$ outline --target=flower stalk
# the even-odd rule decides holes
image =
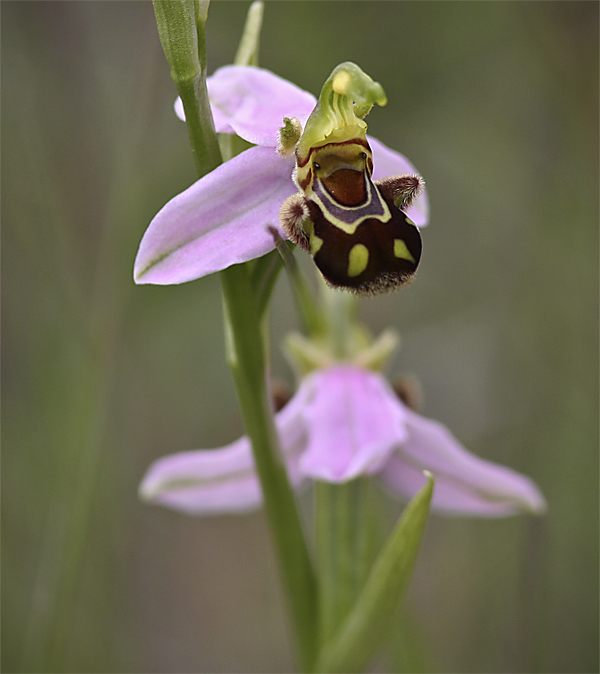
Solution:
[[[200,177],[215,169],[222,161],[210,107],[206,85],[206,54],[204,26],[206,22],[209,2],[205,0],[153,0],[155,14],[159,35],[164,52],[171,69],[171,76],[182,101],[188,123],[187,127],[196,167]]]
[[[261,483],[266,512],[274,540],[283,580],[288,596],[303,668],[309,669],[316,656],[316,583],[294,498],[282,460],[267,387],[265,354],[260,319],[261,314],[254,295],[247,263],[230,266],[221,272],[228,362],[231,369],[246,430],[251,441],[256,469]],[[153,0],[162,45],[171,67],[171,74],[182,102],[191,145],[200,178],[218,166],[222,161],[206,86],[206,61],[204,31],[207,4],[189,0]],[[259,32],[260,11],[255,8],[251,14],[253,33],[256,38]],[[241,53],[255,57],[257,51],[247,42]]]
[[[277,434],[274,426],[267,386],[265,362],[260,320],[246,264],[232,266],[221,273],[225,313],[227,358],[234,379],[245,427],[251,442],[256,469],[260,480],[268,520],[270,524],[285,586],[288,593],[304,667],[307,668],[314,657],[315,647],[316,584],[294,498],[281,457]]]
[[[234,64],[239,65],[245,65],[258,66],[258,57],[260,37],[264,7],[263,1],[256,0],[250,6],[242,35],[234,60]]]

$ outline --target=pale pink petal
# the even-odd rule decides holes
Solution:
[[[284,200],[296,190],[291,178],[294,162],[293,158],[282,158],[271,148],[253,147],[223,164],[167,203],[151,222],[141,242],[134,267],[134,278],[137,283],[172,284],[193,280],[238,263],[259,257],[274,249],[273,237],[268,230],[269,226],[279,227],[279,210]]]
[[[240,512],[254,510],[262,505],[262,491],[255,470],[249,439],[245,436],[227,446],[219,449],[190,451],[173,454],[159,459],[151,465],[140,486],[140,495],[144,500],[190,514],[201,515]],[[288,476],[293,487],[299,488],[305,479],[299,469],[299,455],[304,445],[306,432],[301,410],[306,401],[307,391],[300,389],[285,407],[275,417]]]
[[[417,174],[419,173],[412,163],[405,157],[399,153],[391,149],[373,137],[368,137],[369,143],[373,152],[373,180],[379,180],[390,176],[406,174]],[[418,227],[423,227],[427,225],[429,218],[429,207],[428,203],[427,190],[425,189],[414,201],[410,208],[408,209],[407,214]]]
[[[255,67],[230,65],[219,69],[206,81],[215,125],[217,132],[233,133],[256,145],[276,147],[279,139],[279,129],[283,124],[283,117],[297,117],[303,125],[315,106],[317,101],[314,96],[286,80],[265,69]],[[175,105],[176,112],[181,119],[185,118],[180,98]]]
[[[284,460],[287,470],[290,483],[297,488],[305,481],[306,477],[300,469],[300,459],[306,445],[307,431],[303,410],[310,395],[310,391],[305,387],[301,386],[285,406],[275,416],[275,422],[277,429]]]
[[[244,437],[228,446],[213,450],[202,450],[183,452],[163,457],[152,464],[140,485],[140,495],[145,500],[191,514],[204,514],[247,511],[258,508],[262,502],[262,495],[258,479],[255,474],[252,454],[248,439]]]
[[[388,459],[395,445],[405,441],[404,412],[384,378],[377,373],[351,366],[342,365],[323,370],[317,371],[304,380],[301,386],[311,389],[311,395],[304,410],[308,435],[308,445],[300,460],[300,468],[304,474],[316,479],[333,482],[343,482],[364,474],[376,472]]]
[[[426,469],[432,473],[436,481],[432,503],[434,509],[451,514],[486,516],[505,516],[524,512],[541,513],[546,509],[545,500],[536,485],[528,478],[508,468],[482,459],[468,452],[442,424],[423,417],[407,409],[406,421],[409,438],[400,446],[382,471],[381,476],[384,483],[407,498],[411,498],[426,482],[421,472]]]

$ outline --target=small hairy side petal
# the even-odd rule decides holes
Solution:
[[[405,157],[401,154],[391,149],[379,141],[375,138],[369,136],[368,140],[372,150],[373,156],[373,180],[381,180],[389,177],[403,175],[411,175],[419,173],[412,163]],[[428,202],[427,189],[425,188],[421,192],[412,202],[410,206],[406,212],[409,218],[419,227],[423,227],[427,225],[429,218],[429,206]]]

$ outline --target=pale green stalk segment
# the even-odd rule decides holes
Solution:
[[[294,627],[297,634],[303,669],[308,670],[314,662],[316,651],[316,584],[294,497],[281,456],[267,388],[264,344],[259,311],[250,278],[249,263],[233,266],[221,272],[225,310],[225,324],[228,360],[232,371],[247,433],[251,441],[257,472],[261,482],[267,517],[271,528],[284,582],[288,595]],[[200,178],[222,162],[206,86],[206,62],[204,28],[208,4],[190,0],[153,0],[161,42],[170,65],[173,79],[183,103],[190,140]],[[254,36],[257,40],[260,27],[257,23],[255,10]]]
[[[371,501],[372,480],[366,478],[359,478],[344,484],[316,483],[316,535],[319,594],[319,611],[320,643],[324,644],[330,642],[348,616],[364,584],[373,560],[378,531],[376,514]]]
[[[266,313],[277,279],[282,268],[282,261],[276,250],[271,252],[255,260],[251,268],[250,276],[250,280],[255,293],[258,314],[260,318],[266,317]]]
[[[171,69],[171,74],[174,81],[190,80],[200,75],[201,67],[199,58],[197,21],[198,7],[198,2],[194,0],[182,0],[173,2],[169,0],[153,0],[156,21],[160,39],[166,57]]]
[[[221,162],[221,156],[216,134],[206,87],[206,56],[204,28],[209,3],[196,0],[153,0],[154,8],[160,40],[171,69],[171,75],[183,104],[191,146],[197,170],[200,177],[217,167]]]
[[[350,357],[353,349],[353,335],[356,323],[355,319],[357,308],[357,298],[352,294],[335,289],[331,289],[328,285],[323,284],[321,290],[321,296],[326,315],[328,319],[328,328],[333,352],[340,361],[344,361]]]
[[[313,338],[322,336],[326,328],[321,311],[319,309],[298,265],[291,248],[291,244],[278,238],[277,245],[277,250],[282,260],[286,270],[297,309],[300,317],[302,321],[304,330]]]
[[[228,359],[234,378],[246,429],[252,445],[256,467],[261,483],[267,516],[274,538],[284,582],[289,594],[291,613],[298,637],[303,667],[307,670],[314,660],[316,649],[316,584],[294,498],[278,446],[276,430],[273,423],[265,373],[264,351],[257,308],[246,265],[235,265],[221,272],[225,309]]]
[[[428,473],[428,483],[410,502],[374,564],[364,587],[352,611],[335,637],[323,646],[315,668],[316,672],[357,672],[363,670],[385,636],[396,609],[411,576],[428,516],[434,481]]]

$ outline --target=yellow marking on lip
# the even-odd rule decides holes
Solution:
[[[349,253],[348,276],[355,277],[361,274],[367,268],[369,257],[369,253],[368,249],[365,245],[358,243],[353,246]]]
[[[336,218],[330,216],[328,219],[329,222],[339,229],[352,236],[356,231],[357,227],[361,224],[362,220],[359,221],[354,223],[346,223]],[[363,218],[363,220],[366,219],[368,218]]]
[[[324,242],[321,238],[313,234],[310,237],[310,245],[311,253],[313,257],[318,253]]]
[[[394,256],[398,258],[405,259],[411,262],[416,263],[414,258],[409,251],[404,241],[400,239],[394,239]]]

